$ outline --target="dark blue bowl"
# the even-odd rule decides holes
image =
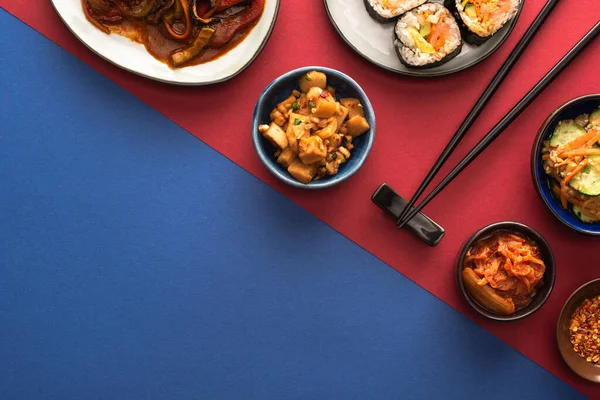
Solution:
[[[329,68],[312,66],[302,68],[286,73],[269,84],[260,97],[256,105],[253,116],[252,129],[253,143],[257,153],[262,162],[271,173],[284,182],[295,187],[309,189],[321,189],[330,187],[340,183],[355,174],[363,165],[373,145],[376,128],[376,122],[373,108],[366,94],[352,78],[338,71]],[[270,113],[279,103],[287,98],[293,90],[298,89],[298,81],[301,76],[314,70],[326,73],[328,84],[336,88],[336,98],[354,97],[359,99],[365,111],[365,117],[369,123],[371,129],[352,142],[355,146],[348,161],[340,166],[338,174],[324,177],[317,181],[311,181],[307,185],[296,180],[280,165],[276,161],[274,154],[276,150],[272,144],[268,142],[258,130],[258,125],[270,123]]]
[[[558,199],[553,195],[550,184],[552,179],[545,174],[541,157],[543,141],[548,140],[554,131],[559,121],[567,119],[572,119],[582,114],[591,112],[600,106],[600,94],[593,94],[580,97],[570,101],[559,108],[544,122],[535,140],[531,157],[531,168],[534,185],[538,194],[548,209],[557,219],[570,228],[582,233],[596,236],[600,236],[600,223],[591,224],[580,221],[571,211],[563,209]]]

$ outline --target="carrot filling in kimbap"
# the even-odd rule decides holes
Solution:
[[[436,51],[439,51],[444,45],[451,32],[450,24],[444,20],[444,16],[443,12],[437,16],[428,12],[424,12],[426,13],[418,15],[417,20],[419,23],[420,28],[418,33],[430,46],[423,46],[422,50],[425,50],[431,52],[431,47]],[[416,41],[423,42],[415,35],[413,36],[417,38]],[[437,21],[437,23],[432,23],[432,21]],[[415,29],[412,33],[417,33]]]
[[[411,66],[429,66],[433,64],[437,64],[451,56],[455,56],[460,49],[462,43],[458,26],[456,22],[448,10],[440,4],[430,3],[419,7],[404,15],[398,22],[396,28],[396,45],[401,61]]]
[[[389,22],[408,11],[426,2],[428,0],[364,0],[368,11],[375,18],[381,22]]]
[[[519,0],[456,0],[456,5],[463,21],[470,31],[482,37],[486,37],[494,34],[508,22],[515,15],[519,5]]]

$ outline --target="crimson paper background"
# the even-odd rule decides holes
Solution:
[[[579,95],[600,92],[600,41],[596,40],[505,133],[502,137],[426,208],[426,213],[447,229],[447,235],[437,248],[430,248],[405,231],[397,231],[393,222],[370,202],[370,196],[380,183],[387,182],[407,198],[411,195],[454,131],[545,2],[541,0],[526,0],[523,12],[514,32],[500,50],[479,66],[449,77],[420,79],[397,76],[370,64],[352,51],[339,37],[329,22],[322,1],[283,0],[274,32],[261,55],[244,73],[231,81],[214,86],[197,88],[175,87],[153,82],[122,71],[97,57],[74,38],[56,15],[49,1],[36,2],[35,8],[28,0],[0,0],[1,6],[259,178],[275,188],[438,297],[465,314],[530,358],[591,397],[600,397],[600,388],[577,377],[562,363],[555,342],[555,326],[561,307],[572,291],[582,284],[600,276],[598,257],[600,240],[574,233],[554,219],[545,209],[535,193],[529,171],[529,158],[533,139],[544,119],[559,105]],[[259,94],[274,78],[290,70],[307,65],[322,65],[340,70],[355,78],[369,96],[375,108],[378,129],[373,150],[363,169],[351,180],[331,190],[311,192],[289,188],[278,181],[265,170],[253,150],[250,133],[252,111]],[[547,304],[536,314],[522,321],[506,324],[489,322],[474,315],[459,298],[455,282],[456,256],[463,242],[479,227],[500,220],[515,220],[529,224],[546,236],[556,255],[558,267],[556,286]],[[596,0],[562,0],[451,160],[452,165],[490,128],[598,21],[600,14]],[[73,84],[85,84],[74,77]]]

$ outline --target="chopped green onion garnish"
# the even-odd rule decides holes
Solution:
[[[301,109],[300,108],[300,107],[298,103],[299,102],[294,102],[292,105],[292,109],[295,110]]]
[[[294,125],[296,125],[296,126],[301,124],[302,122],[303,121],[299,119],[295,119],[294,121]]]
[[[308,104],[309,108],[313,109],[311,108],[315,108],[315,106],[314,102],[311,101],[310,100]]]
[[[313,80],[312,79],[310,75],[310,74],[307,73],[306,75],[306,79],[309,81]]]
[[[332,159],[335,160],[337,159],[337,153],[333,153],[335,154],[332,154]]]

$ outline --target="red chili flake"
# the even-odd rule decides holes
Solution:
[[[596,364],[600,364],[600,295],[590,299],[586,299],[576,310],[572,315],[569,328],[571,333],[570,338],[574,350],[577,354],[588,362]]]

